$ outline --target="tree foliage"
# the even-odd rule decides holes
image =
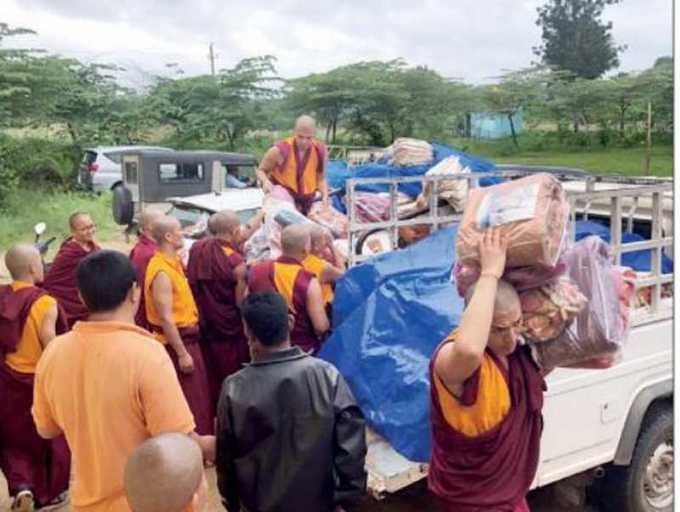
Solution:
[[[542,30],[542,44],[534,49],[535,54],[541,58],[542,63],[569,72],[578,77],[586,79],[593,79],[602,76],[606,71],[619,66],[618,54],[625,48],[615,44],[612,34],[612,22],[605,23],[600,19],[606,6],[618,3],[622,0],[547,0],[546,4],[537,8],[538,16],[536,23]]]

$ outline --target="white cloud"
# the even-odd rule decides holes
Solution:
[[[39,36],[21,38],[25,43],[84,60],[114,62],[124,65],[141,81],[145,73],[161,73],[165,63],[176,62],[189,74],[209,72],[208,43],[213,40],[218,54],[218,68],[232,66],[245,57],[266,54],[277,55],[280,75],[290,77],[324,71],[340,65],[361,60],[404,58],[411,64],[425,64],[448,76],[478,82],[498,75],[504,70],[528,66],[535,59],[531,48],[539,44],[540,30],[535,24],[537,7],[543,0],[430,0],[419,2],[408,0],[358,0],[305,2],[293,0],[262,0],[258,2],[206,0],[120,0],[116,2],[93,2],[89,0],[0,0],[0,20],[12,25],[34,28]],[[672,54],[672,0],[625,0],[620,4],[607,8],[605,18],[613,20],[615,41],[629,45],[621,58],[621,71],[647,68],[658,56]]]

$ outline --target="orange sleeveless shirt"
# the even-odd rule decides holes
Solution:
[[[294,142],[296,138],[292,137],[277,144],[279,148],[283,145],[287,146],[287,151],[281,151],[284,153],[284,162],[273,170],[271,176],[274,182],[284,187],[295,194],[304,196],[314,194],[318,189],[318,173],[323,163],[319,158],[320,152],[318,142],[314,141],[308,151],[308,157],[306,162],[301,162],[301,176],[298,172],[298,153]]]
[[[173,319],[178,328],[189,327],[198,324],[198,310],[188,281],[185,275],[180,258],[171,258],[157,251],[149,262],[146,273],[144,287],[146,314],[150,324],[160,327],[161,323],[160,316],[152,299],[152,284],[158,273],[163,272],[171,279],[173,298],[172,311]],[[162,334],[157,333],[156,338],[164,344],[168,342]]]

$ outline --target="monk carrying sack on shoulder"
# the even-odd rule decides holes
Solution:
[[[513,287],[500,279],[505,267],[507,244],[498,231],[486,232],[480,244],[481,276],[466,296],[466,308],[459,326],[441,344],[433,355],[430,369],[431,391],[432,452],[428,487],[438,500],[442,511],[451,512],[525,512],[529,511],[525,498],[536,473],[543,422],[542,415],[544,380],[527,347],[518,345],[522,317],[519,298]]]

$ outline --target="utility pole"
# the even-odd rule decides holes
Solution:
[[[211,42],[209,45],[209,55],[211,70],[211,75],[215,77],[215,59],[216,57],[214,53],[213,43]]]
[[[646,152],[645,165],[645,175],[648,176],[651,174],[651,166],[652,134],[652,105],[651,101],[648,101],[647,122]]]

